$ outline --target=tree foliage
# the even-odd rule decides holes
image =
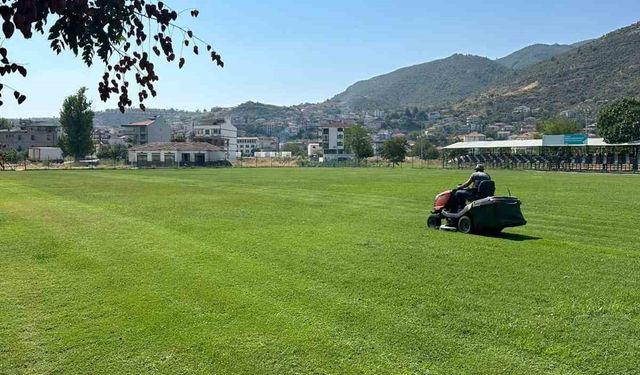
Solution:
[[[640,140],[640,101],[633,99],[622,99],[604,107],[600,110],[597,120],[597,125],[599,133],[607,143],[626,143]]]
[[[361,125],[355,125],[345,129],[345,139],[344,144],[349,153],[353,153],[358,159],[362,159],[373,156],[373,149],[370,136],[368,129]]]
[[[93,152],[94,146],[92,135],[94,113],[91,110],[91,103],[87,99],[85,93],[87,89],[83,87],[74,95],[67,97],[64,101],[62,109],[60,113],[60,121],[64,134],[62,141],[62,147],[66,155],[72,155],[76,161]]]
[[[9,120],[4,118],[0,118],[0,129],[10,129],[13,127],[11,122]]]
[[[96,58],[105,65],[105,72],[98,87],[101,100],[105,101],[112,96],[117,96],[120,112],[133,105],[129,95],[130,74],[135,74],[139,107],[144,110],[144,100],[150,96],[156,96],[154,85],[158,78],[150,52],[171,62],[175,61],[180,69],[186,61],[182,50],[187,46],[197,56],[205,45],[211,59],[220,67],[224,66],[221,56],[209,45],[194,35],[192,31],[174,24],[180,13],[170,8],[162,1],[154,2],[147,0],[0,0],[0,13],[4,38],[9,39],[17,35],[16,30],[26,39],[31,38],[34,32],[49,36],[51,50],[59,54],[67,48],[76,56],[81,55],[81,60],[90,67]],[[27,75],[27,66],[11,61],[7,49],[0,46],[0,75],[11,74]],[[27,97],[13,88],[6,86],[13,94],[18,103],[22,103]],[[199,13],[197,9],[190,9],[191,17],[197,17]],[[0,83],[0,105],[2,105],[2,91],[5,86]]]
[[[574,120],[563,117],[558,117],[553,119],[545,121],[539,124],[537,130],[541,133],[548,135],[574,134],[582,132],[582,130],[578,123]]]
[[[411,151],[410,156],[419,157],[423,160],[431,160],[438,159],[440,154],[437,148],[425,138],[421,138],[416,142]]]
[[[408,144],[406,138],[402,137],[396,137],[391,139],[384,142],[381,152],[381,156],[385,159],[391,162],[395,165],[404,161],[406,156]]]
[[[128,149],[126,145],[122,144],[116,144],[112,145],[110,144],[108,145],[101,146],[97,153],[97,157],[101,159],[124,160],[126,160],[128,156]]]
[[[302,156],[305,154],[303,148],[299,145],[295,143],[288,143],[284,145],[283,144],[282,151],[287,152],[291,152],[292,156]]]

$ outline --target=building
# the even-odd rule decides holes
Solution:
[[[238,151],[237,129],[231,122],[229,118],[222,118],[207,116],[194,121],[193,126],[192,135],[191,137],[194,142],[203,142],[218,146],[223,147],[227,155],[227,160],[235,160]]]
[[[511,133],[511,131],[506,131],[506,130],[504,131],[500,131],[496,132],[496,140],[506,140],[510,139]]]
[[[28,151],[28,156],[29,160],[36,161],[63,161],[63,153],[61,149],[57,147],[31,147]]]
[[[527,106],[523,105],[522,105],[515,107],[512,112],[514,113],[512,114],[528,114],[531,112],[531,108]]]
[[[33,147],[54,147],[58,145],[59,137],[58,133],[61,124],[56,120],[21,120],[18,126],[11,129],[4,129],[0,130],[0,144],[5,145],[5,148],[18,151],[25,151]]]
[[[259,137],[238,137],[237,140],[238,153],[242,156],[247,157],[253,156],[255,152],[259,149]]]
[[[213,145],[209,143],[201,142],[168,142],[164,143],[151,143],[132,147],[128,151],[128,159],[130,164],[141,167],[152,166],[196,166],[217,165],[227,160],[226,150],[221,146]]]
[[[484,134],[476,133],[478,132],[473,132],[463,136],[463,141],[466,142],[473,142],[484,141],[486,140],[486,136]]]
[[[321,144],[325,161],[342,160],[347,160],[352,158],[352,155],[346,153],[344,143],[345,129],[349,126],[341,123],[322,126],[318,129],[320,129]]]
[[[469,130],[478,131],[482,131],[484,126],[482,118],[478,115],[471,115],[467,117],[466,121],[466,125]]]
[[[277,138],[275,137],[259,137],[259,147],[261,151],[278,151],[279,147],[279,143]]]
[[[134,145],[142,145],[150,143],[158,143],[169,142],[171,138],[171,129],[161,116],[159,116],[154,118],[143,121],[130,123],[121,126],[121,134],[127,138],[128,142]]]
[[[288,151],[283,152],[271,151],[266,151],[264,152],[260,151],[255,153],[255,157],[258,158],[291,158],[292,156],[292,152],[286,152]]]
[[[322,151],[321,145],[318,143],[309,143],[307,146],[307,156],[310,157],[314,157],[319,155]]]

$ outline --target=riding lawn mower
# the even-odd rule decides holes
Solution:
[[[458,211],[458,203],[455,195],[457,188],[441,193],[436,196],[431,214],[427,220],[427,226],[434,229],[458,231],[465,233],[496,234],[500,233],[504,228],[521,226],[525,225],[526,221],[520,209],[521,201],[515,197],[494,196],[495,190],[495,182],[488,180],[480,183],[474,196],[470,203]],[[444,220],[446,225],[441,225]]]

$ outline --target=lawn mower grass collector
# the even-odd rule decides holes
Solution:
[[[483,181],[478,188],[478,193],[473,201],[458,211],[455,196],[456,189],[444,192],[436,196],[431,214],[427,220],[427,226],[431,228],[454,231],[459,231],[465,233],[494,234],[500,233],[505,228],[525,225],[526,221],[520,209],[521,201],[515,197],[494,196],[495,190],[495,185],[493,181]],[[446,225],[441,225],[444,219]]]

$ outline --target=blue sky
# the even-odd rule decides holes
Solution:
[[[224,69],[217,69],[205,55],[195,56],[189,54],[184,70],[159,60],[160,83],[156,86],[160,97],[147,101],[147,107],[197,109],[234,105],[250,100],[282,105],[323,101],[342,91],[352,83],[405,66],[446,57],[457,52],[497,58],[532,43],[570,43],[598,36],[638,21],[640,17],[640,2],[636,0],[584,1],[494,1],[461,0],[437,1],[327,0],[323,1],[283,0],[265,2],[243,1],[165,0],[175,9],[197,7],[201,16],[194,20],[186,15],[177,23],[191,28],[201,38],[208,41],[221,53],[226,64]],[[58,56],[48,49],[46,37],[37,36],[28,41],[16,37],[4,43],[14,60],[28,64],[28,78],[2,78],[2,82],[18,89],[29,97],[21,107],[5,94],[4,104],[0,109],[0,117],[56,116],[64,98],[82,86],[87,86],[96,110],[115,107],[114,102],[104,103],[98,99],[97,87],[103,68],[98,66],[88,69],[68,52]]]

